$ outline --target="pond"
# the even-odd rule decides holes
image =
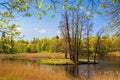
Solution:
[[[32,65],[36,66],[43,67],[46,69],[53,71],[59,70],[63,72],[63,70],[66,75],[70,77],[70,80],[76,80],[76,77],[79,80],[120,80],[120,57],[112,56],[113,57],[107,56],[105,57],[99,58],[98,61],[99,59],[99,64],[88,64],[72,65],[43,65],[35,63],[35,61],[23,60],[1,60],[2,62],[11,63],[15,62],[19,63],[23,63],[28,65],[29,63],[29,66],[34,66]]]

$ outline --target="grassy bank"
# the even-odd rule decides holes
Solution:
[[[74,62],[69,59],[44,59],[42,60],[38,60],[37,63],[42,64],[56,65],[68,65],[81,64],[88,64],[88,63],[87,59],[80,59],[76,62]],[[90,60],[89,64],[93,64],[95,62],[93,60]],[[98,62],[99,61],[96,62],[97,64]]]
[[[60,53],[45,54],[41,54],[34,53],[30,54],[2,54],[1,53],[0,58],[12,60],[33,60],[40,64],[44,64],[57,65],[66,65],[81,64],[88,64],[88,63],[87,59],[80,59],[76,62],[71,61],[70,59],[66,59],[64,58],[64,54]],[[91,59],[89,63],[92,64],[95,62]],[[98,63],[97,61],[96,63]]]

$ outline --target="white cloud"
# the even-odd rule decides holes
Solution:
[[[39,29],[36,27],[35,26],[34,30],[40,33],[45,33],[48,32],[44,29]]]
[[[44,29],[41,29],[37,31],[40,33],[44,33],[48,32]]]
[[[23,30],[23,28],[19,27],[17,27],[17,30]]]
[[[35,28],[33,29],[37,31],[38,29],[39,28]]]

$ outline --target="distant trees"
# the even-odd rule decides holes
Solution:
[[[2,49],[2,53],[10,53],[8,52],[13,53],[15,52],[14,49],[14,40],[19,37],[20,33],[17,29],[19,27],[17,25],[13,24],[9,26],[1,26],[0,31],[2,34],[1,39]]]
[[[67,50],[67,54],[68,54],[69,54],[68,51],[66,41],[64,37],[58,38],[54,37],[51,39],[43,38],[45,39],[40,39],[36,38],[30,41],[20,40],[13,40],[14,44],[13,48],[13,52],[11,52],[11,46],[10,39],[6,37],[6,38],[3,39],[1,36],[0,41],[0,53],[8,53],[6,54],[13,53],[53,53],[51,52],[56,53],[60,52],[62,53],[66,53]],[[77,47],[75,43],[76,43],[73,39],[77,40],[74,38],[70,38],[71,40],[70,44],[71,44],[72,53],[73,52],[75,52],[74,55],[76,56],[77,54],[78,56],[78,59],[84,57],[88,58],[88,62],[91,56],[96,60],[96,56],[98,55],[102,56],[107,55],[108,52],[120,51],[120,47],[119,42],[120,42],[119,37],[116,37],[114,36],[110,38],[111,37],[104,37],[102,33],[98,32],[96,36],[93,36],[95,37],[89,35],[89,42],[87,38],[88,38],[86,34],[86,37],[80,39],[80,36],[78,40],[79,42],[78,47],[79,51],[78,49],[78,54],[76,52],[77,52],[76,47]],[[67,55],[67,58],[69,58],[69,56]],[[73,57],[75,58],[77,57],[75,57]]]

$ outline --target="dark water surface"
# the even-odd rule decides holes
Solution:
[[[100,64],[94,64],[96,65],[92,64],[88,64],[72,65],[67,65],[57,66],[59,65],[55,66],[56,65],[51,66],[51,69],[55,70],[58,69],[64,70],[67,74],[69,74],[70,77],[71,75],[73,79],[76,77],[86,80],[96,80],[96,76],[97,76],[101,75],[101,77],[101,79],[97,79],[99,80],[103,80],[102,79],[102,77],[112,77],[109,79],[114,80],[120,80],[120,55],[119,57],[113,56],[105,56],[107,57],[103,57],[98,59],[99,63]],[[102,76],[102,75],[106,75],[104,76]],[[106,80],[108,79],[103,79]]]

